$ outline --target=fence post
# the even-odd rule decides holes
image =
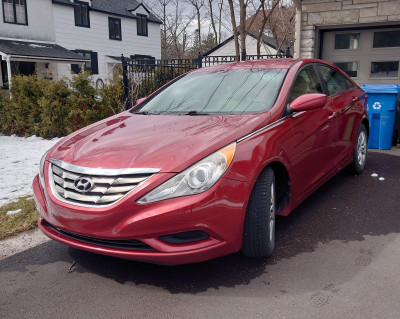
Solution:
[[[245,61],[246,59],[246,51],[243,47],[241,54],[241,61]]]
[[[123,82],[124,92],[125,110],[126,110],[130,108],[129,92],[128,85],[128,72],[127,61],[125,61],[124,56],[125,55],[121,54],[121,58],[123,75]]]
[[[290,58],[290,47],[287,47],[286,52],[286,58]]]
[[[202,57],[200,53],[199,51],[197,60],[198,68],[202,68]]]

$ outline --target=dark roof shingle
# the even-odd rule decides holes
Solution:
[[[0,52],[4,54],[9,55],[25,57],[30,57],[55,59],[64,60],[79,61],[88,60],[81,56],[65,48],[53,43],[32,42],[0,39]]]
[[[135,0],[92,0],[90,10],[103,12],[129,18],[136,19],[136,17],[132,15],[129,10],[133,10],[142,4]],[[53,4],[54,3],[73,6],[73,3],[68,0],[53,0]],[[159,23],[163,23],[151,12],[149,12],[149,16],[148,20],[152,22]]]

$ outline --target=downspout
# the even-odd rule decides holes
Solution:
[[[10,93],[11,85],[11,79],[12,75],[11,70],[11,62],[10,57],[8,54],[6,57],[7,69],[8,83],[9,87],[9,91]]]
[[[296,8],[295,32],[295,37],[294,54],[294,58],[300,58],[301,56],[301,31],[302,11],[302,0],[293,0],[294,3]]]
[[[4,85],[4,81],[2,75],[3,70],[2,69],[2,65],[1,60],[2,62],[2,57],[0,54],[0,90],[2,89]]]

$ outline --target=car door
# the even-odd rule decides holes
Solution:
[[[337,133],[335,145],[336,161],[340,167],[353,154],[354,144],[354,137],[358,130],[357,118],[359,117],[360,111],[364,107],[360,99],[360,90],[339,71],[329,66],[322,64],[318,64],[317,68],[321,74],[326,86],[328,92],[329,98],[333,103],[333,119],[337,128]]]
[[[337,135],[337,129],[334,121],[332,121],[334,109],[333,101],[329,99],[324,107],[307,111],[291,113],[290,118],[296,143],[291,152],[293,172],[293,182],[297,185],[302,185],[299,190],[295,186],[293,190],[300,198],[306,195],[311,189],[317,187],[320,180],[334,170],[335,166],[335,138]],[[302,68],[298,73],[291,90],[289,102],[303,94],[312,93],[325,93],[317,72],[313,65],[309,64]]]

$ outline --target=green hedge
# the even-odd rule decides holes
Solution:
[[[60,80],[38,79],[35,75],[29,76],[18,75],[13,77],[10,92],[11,97],[0,89],[0,132],[7,135],[14,134],[20,136],[36,135],[47,138],[64,136],[78,129],[122,111],[124,104],[124,99],[122,79],[118,72],[97,92],[90,74],[86,72],[82,72],[69,79],[64,78]]]

